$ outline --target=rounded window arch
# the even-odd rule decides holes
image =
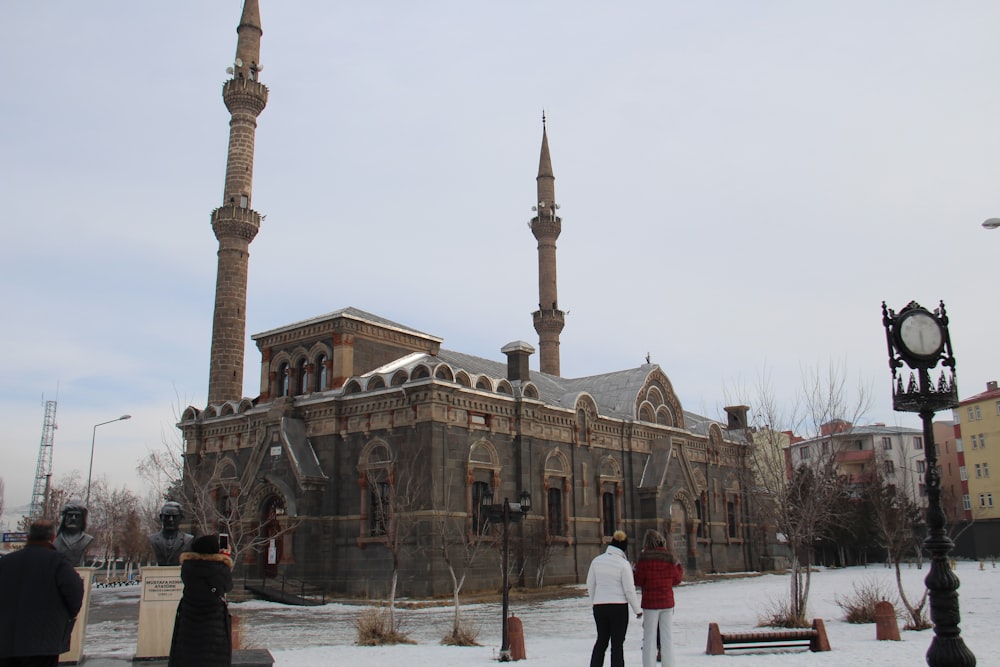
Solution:
[[[437,379],[448,381],[455,381],[455,375],[450,366],[442,363],[435,368],[434,377]]]
[[[458,371],[455,376],[455,381],[462,386],[467,387],[472,387],[471,377],[464,371]]]
[[[310,379],[311,374],[310,371],[311,365],[305,357],[298,361],[296,369],[296,394],[307,394],[311,392]]]
[[[400,386],[406,383],[409,379],[408,375],[406,371],[401,369],[394,373],[392,377],[390,382],[391,386]]]
[[[498,382],[496,388],[496,392],[502,394],[513,395],[513,389],[511,385],[507,380],[503,379]]]
[[[539,396],[537,388],[534,384],[528,383],[523,385],[522,384],[521,394],[526,398],[534,399],[538,400]]]
[[[379,439],[374,439],[366,444],[359,455],[358,470],[360,474],[359,483],[361,509],[359,531],[361,540],[385,540],[390,528],[390,523],[393,519],[393,505],[395,496],[393,485],[393,455],[388,443]]]
[[[285,397],[289,396],[290,388],[290,365],[286,362],[282,362],[278,366],[276,381],[278,390],[276,394],[280,397]]]
[[[344,387],[344,394],[356,394],[362,391],[360,383],[356,379],[352,379],[346,383]]]
[[[638,413],[638,420],[646,422],[655,422],[655,414],[652,405],[647,401],[640,405]]]
[[[560,449],[553,449],[546,457],[543,468],[543,487],[545,491],[545,500],[544,509],[546,534],[549,539],[569,541],[570,512],[572,507],[570,501],[572,468],[568,458]]]
[[[488,524],[482,508],[484,504],[493,504],[496,500],[494,494],[500,487],[500,465],[499,456],[493,444],[484,439],[476,442],[470,447],[467,465],[466,509],[468,518],[467,529],[472,537],[483,538],[488,528]]]
[[[380,376],[372,376],[368,381],[367,386],[367,390],[370,391],[385,388],[386,385],[384,379]]]
[[[646,396],[647,401],[654,406],[658,406],[664,404],[664,396],[662,391],[659,386],[655,385],[649,387]]]
[[[328,356],[325,354],[320,354],[317,358],[315,364],[316,372],[314,373],[315,379],[315,391],[325,391],[328,387],[328,379],[329,375],[328,368]]]
[[[661,405],[656,410],[656,415],[655,420],[657,424],[670,427],[674,426],[674,420],[673,415],[669,407],[665,405]]]
[[[475,386],[476,389],[484,391],[493,391],[493,387],[491,381],[485,376],[480,376],[477,380]]]
[[[416,380],[428,378],[430,377],[430,371],[426,366],[422,365],[417,365],[413,370],[410,376],[410,380]]]

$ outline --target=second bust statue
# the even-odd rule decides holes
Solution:
[[[180,554],[190,550],[190,545],[193,538],[191,534],[180,532],[179,527],[182,516],[181,505],[174,501],[168,501],[162,507],[160,513],[161,530],[157,533],[149,535],[149,541],[159,566],[171,566],[180,564]]]

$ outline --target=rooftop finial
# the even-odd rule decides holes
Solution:
[[[546,122],[546,118],[545,111],[543,108],[542,115],[543,129],[545,128]]]

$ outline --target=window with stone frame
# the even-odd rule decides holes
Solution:
[[[548,537],[557,540],[568,540],[569,535],[568,496],[571,486],[571,475],[569,462],[565,454],[557,449],[549,453],[544,464],[543,488],[545,489],[545,524]]]
[[[563,536],[565,521],[563,506],[563,490],[559,486],[547,488],[546,507],[546,524],[548,535],[553,536]]]
[[[602,534],[605,541],[609,541],[613,535],[614,531],[618,529],[622,513],[621,502],[623,491],[621,466],[613,456],[606,456],[601,461],[599,472],[600,505]]]
[[[470,512],[472,523],[471,529],[473,534],[477,536],[482,536],[486,534],[489,528],[489,525],[486,512],[483,508],[484,504],[494,504],[493,495],[488,481],[472,481],[472,504]]]
[[[310,383],[310,371],[311,365],[306,358],[304,358],[298,362],[296,374],[297,376],[297,393],[301,395],[307,394],[311,392]]]
[[[602,535],[606,537],[612,536],[617,529],[618,523],[616,509],[616,500],[614,491],[603,491],[601,504],[602,510]]]
[[[390,517],[391,497],[391,488],[388,479],[375,479],[370,482],[369,487],[370,500],[369,521],[368,531],[369,537],[378,537],[386,535],[388,531],[388,522]]]
[[[315,365],[315,370],[314,374],[316,381],[314,388],[315,391],[325,391],[328,387],[328,358],[325,354],[321,354],[317,359]]]
[[[290,370],[289,364],[284,362],[278,365],[276,378],[277,390],[277,397],[284,397],[289,396]]]
[[[470,536],[477,538],[492,538],[489,532],[485,515],[482,506],[484,502],[494,504],[495,489],[500,488],[500,467],[499,457],[493,444],[487,440],[483,439],[470,446],[467,468],[466,513],[468,518],[466,528]]]
[[[726,502],[728,534],[729,538],[734,539],[738,537],[737,506],[735,500],[731,499]]]
[[[361,452],[358,465],[360,500],[361,510],[360,515],[359,536],[361,541],[384,540],[390,528],[394,495],[394,463],[389,445],[381,440],[377,439],[368,443]]]
[[[701,539],[706,538],[706,525],[705,510],[704,493],[699,498],[695,500],[695,509],[697,521],[696,537]]]

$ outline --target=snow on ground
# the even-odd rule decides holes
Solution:
[[[717,656],[705,655],[708,624],[716,621],[724,631],[754,630],[758,618],[776,601],[787,598],[788,575],[765,575],[701,583],[686,583],[677,589],[674,623],[674,647],[678,664],[732,664],[745,667],[793,665],[910,666],[923,664],[934,631],[901,632],[902,642],[876,641],[874,624],[854,625],[844,622],[836,600],[850,594],[856,585],[875,581],[895,592],[893,569],[877,566],[817,571],[812,578],[810,617],[824,618],[832,652],[804,655],[798,649]],[[500,604],[464,605],[462,615],[479,629],[480,647],[443,647],[438,642],[451,626],[452,610],[448,607],[399,610],[404,629],[418,644],[381,647],[356,647],[354,620],[363,608],[356,605],[329,604],[318,607],[291,607],[268,602],[252,601],[230,605],[235,615],[241,617],[248,648],[269,648],[278,667],[326,667],[331,664],[432,666],[439,667],[493,664],[500,645]],[[593,619],[586,597],[511,605],[512,612],[523,620],[528,663],[537,667],[558,667],[587,664],[595,636]],[[976,562],[961,562],[959,566],[962,637],[982,665],[999,664],[1000,634],[994,630],[1000,606],[1000,570],[988,563],[982,571]],[[100,624],[88,626],[87,653],[91,655],[134,652],[134,633],[129,648],[120,627],[111,632]],[[640,665],[641,623],[632,617],[625,645],[626,665]],[[917,597],[929,568],[902,570],[909,597]],[[94,604],[100,604],[102,595],[117,595],[112,591],[96,590]]]

